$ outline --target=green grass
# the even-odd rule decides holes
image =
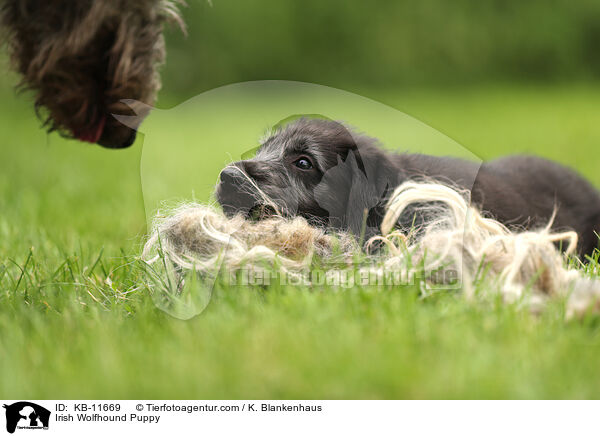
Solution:
[[[565,323],[563,303],[555,301],[541,317],[533,317],[525,310],[491,301],[468,303],[453,293],[423,299],[411,288],[381,289],[317,290],[275,287],[261,290],[239,287],[217,287],[208,308],[199,316],[186,322],[172,318],[154,307],[135,262],[146,229],[143,192],[140,177],[141,141],[127,151],[110,151],[43,135],[26,98],[16,98],[6,82],[0,85],[0,397],[17,398],[571,398],[600,398],[600,326],[595,319]],[[600,85],[567,85],[540,87],[501,85],[455,89],[393,90],[364,92],[421,119],[485,159],[515,151],[537,153],[574,166],[599,186]],[[205,200],[223,158],[221,150],[189,146],[183,159],[211,169],[198,172],[198,198]],[[186,118],[179,124],[155,122],[164,140],[200,135]]]

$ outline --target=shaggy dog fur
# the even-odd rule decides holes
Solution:
[[[236,214],[259,217],[275,212],[285,216],[303,216],[312,224],[350,232],[356,235],[366,232],[366,238],[380,234],[386,204],[395,188],[408,180],[429,180],[469,191],[472,203],[486,215],[492,217],[512,230],[543,229],[549,222],[554,231],[574,230],[579,237],[578,254],[591,254],[599,241],[594,231],[600,231],[600,195],[590,184],[573,171],[550,161],[530,156],[514,156],[479,164],[459,159],[413,154],[396,154],[383,150],[373,138],[358,134],[338,122],[303,118],[273,133],[262,144],[254,158],[229,165],[221,173],[215,196],[229,217]],[[427,209],[419,208],[397,217],[396,225],[401,228],[420,227],[429,220]]]
[[[22,87],[34,90],[36,111],[44,108],[44,122],[49,131],[57,130],[63,135],[109,147],[126,147],[134,142],[136,131],[114,119],[110,114],[146,116],[146,105],[153,104],[161,82],[156,68],[164,61],[165,51],[162,30],[164,21],[173,21],[183,26],[176,7],[178,0],[0,0],[0,25],[8,44],[13,67],[22,77]],[[131,107],[121,101],[125,99],[139,101],[145,105]]]

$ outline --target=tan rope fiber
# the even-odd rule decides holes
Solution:
[[[571,232],[552,233],[551,222],[541,229],[515,232],[493,219],[486,217],[468,202],[468,194],[438,183],[406,182],[395,190],[388,203],[381,234],[370,239],[365,246],[368,253],[378,243],[381,249],[369,255],[362,253],[353,235],[339,232],[332,233],[310,226],[303,218],[274,216],[254,223],[239,216],[228,218],[217,208],[196,204],[183,205],[169,214],[156,219],[152,233],[145,246],[142,257],[149,264],[155,264],[163,254],[179,269],[210,273],[220,266],[226,271],[236,271],[244,267],[270,267],[286,273],[301,274],[309,271],[315,257],[324,261],[324,267],[338,270],[350,267],[380,275],[390,271],[401,271],[407,279],[422,270],[432,285],[451,284],[444,272],[453,271],[466,298],[474,298],[477,281],[484,280],[487,289],[499,291],[507,302],[526,298],[534,309],[550,297],[567,297],[567,316],[581,316],[589,310],[600,310],[600,282],[586,277],[579,270],[566,267],[565,256],[573,253],[577,244],[577,233]],[[434,216],[417,232],[403,233],[394,227],[408,205],[426,205],[428,216]],[[568,247],[562,254],[554,244],[561,241]],[[361,253],[360,262],[356,265],[357,253]]]

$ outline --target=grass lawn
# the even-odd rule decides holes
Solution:
[[[0,398],[528,398],[599,398],[600,390],[600,324],[594,319],[566,323],[561,302],[554,302],[540,318],[529,315],[527,311],[493,302],[467,303],[454,293],[421,300],[413,288],[328,290],[313,291],[289,287],[275,287],[264,290],[217,287],[206,311],[188,322],[171,318],[156,308],[141,281],[140,272],[132,265],[146,230],[141,176],[142,140],[126,151],[110,151],[46,135],[40,130],[27,98],[16,98],[7,78],[0,81]],[[569,164],[600,186],[600,105],[600,85],[555,85],[551,86],[503,85],[470,87],[466,89],[370,90],[364,93],[418,118],[485,159],[516,152],[536,153]],[[189,119],[178,125],[156,123],[165,140],[196,135]],[[209,172],[199,171],[201,199],[205,198],[223,159],[215,154]],[[183,160],[202,163],[208,148],[191,148]]]

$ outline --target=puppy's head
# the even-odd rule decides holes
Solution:
[[[385,153],[377,147],[374,139],[355,134],[339,122],[302,118],[276,131],[263,142],[254,158],[233,163],[222,170],[216,192],[216,197],[227,215],[241,214],[250,218],[260,218],[275,213],[287,216],[303,215],[312,224],[347,230],[360,234],[364,219],[375,206],[381,202],[383,193],[387,184],[380,163],[387,161]]]

